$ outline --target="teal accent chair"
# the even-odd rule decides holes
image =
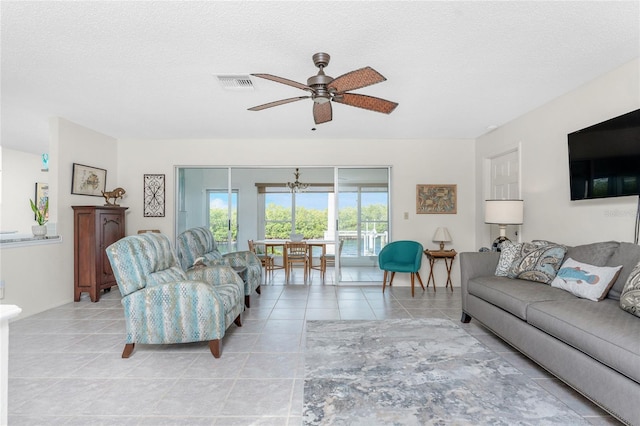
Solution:
[[[262,263],[256,255],[250,251],[243,251],[221,254],[217,248],[217,244],[212,233],[208,227],[198,227],[189,229],[185,231],[177,237],[177,255],[182,268],[186,271],[192,268],[197,259],[202,258],[205,265],[208,266],[224,263],[228,264],[233,267],[246,267],[244,278],[245,285],[244,289],[245,299],[245,304],[249,309],[250,305],[250,297],[254,289],[259,295],[263,272]]]
[[[384,271],[383,284],[383,294],[385,290],[388,272],[391,272],[389,286],[391,286],[396,272],[411,273],[411,289],[412,297],[414,297],[414,281],[416,275],[423,290],[426,290],[419,274],[423,252],[423,246],[415,241],[403,240],[392,242],[383,247],[378,256],[378,261],[380,269]]]
[[[136,344],[169,344],[208,341],[210,350],[215,358],[220,358],[221,346],[220,342],[231,322],[241,327],[242,321],[244,285],[241,279],[229,265],[223,265],[186,272],[179,266],[168,237],[157,233],[147,233],[125,237],[107,247],[106,251],[121,294],[126,327],[126,342],[122,357],[129,358]]]

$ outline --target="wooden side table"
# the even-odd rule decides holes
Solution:
[[[438,250],[424,250],[424,253],[429,261],[430,268],[430,272],[429,277],[427,283],[427,287],[429,286],[429,282],[433,280],[434,293],[436,290],[435,279],[433,273],[434,264],[440,259],[444,259],[447,272],[447,280],[445,286],[445,290],[448,285],[453,292],[453,288],[451,278],[451,271],[453,262],[457,252],[453,250],[446,250],[442,251]]]

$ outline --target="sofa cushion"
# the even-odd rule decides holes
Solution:
[[[513,263],[520,248],[520,244],[515,244],[508,240],[502,243],[501,248],[500,257],[495,272],[495,276],[508,276],[508,273]]]
[[[636,316],[640,317],[640,263],[638,263],[633,270],[629,277],[620,297],[620,307],[624,310]]]
[[[547,244],[521,243],[517,252],[516,257],[508,274],[508,278],[516,278],[549,284],[554,278],[566,254],[566,247],[564,246],[551,243]]]
[[[626,242],[621,242],[607,263],[608,266],[624,265],[616,281],[606,297],[619,301],[621,292],[629,277],[633,269],[640,261],[640,246],[638,245]]]
[[[534,302],[553,300],[558,300],[575,299],[575,297],[569,293],[559,289],[553,288],[546,284],[503,277],[488,276],[474,278],[468,282],[468,291],[469,293],[505,310],[518,317],[523,320],[526,320],[527,312],[527,307]]]
[[[640,319],[621,310],[617,301],[608,299],[598,302],[582,299],[549,301],[532,304],[528,307],[527,322],[577,349],[634,380],[640,383]]]
[[[604,298],[618,275],[622,266],[613,267],[601,266],[596,266],[576,261],[569,257],[562,265],[553,281],[551,282],[551,286],[565,290],[579,297],[588,299],[594,301],[599,301]]]
[[[615,251],[619,246],[619,242],[611,241],[606,242],[600,242],[576,246],[568,248],[566,258],[571,258],[577,261],[596,266],[605,266]]]

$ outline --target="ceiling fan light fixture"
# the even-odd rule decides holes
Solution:
[[[313,95],[312,98],[313,102],[317,104],[323,104],[328,102],[332,99],[331,98],[328,94],[324,94],[320,95]]]
[[[369,66],[346,73],[336,78],[325,75],[324,69],[329,63],[330,55],[321,52],[313,55],[314,63],[319,69],[317,74],[308,78],[306,85],[285,78],[263,73],[251,75],[311,92],[309,96],[285,99],[249,108],[250,111],[258,111],[311,97],[313,101],[313,115],[315,124],[321,124],[332,120],[332,101],[346,105],[381,113],[389,114],[399,105],[394,102],[371,96],[349,92],[355,90],[385,81],[386,78]]]

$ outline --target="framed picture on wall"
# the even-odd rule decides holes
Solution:
[[[457,214],[457,185],[453,184],[449,185],[433,185],[429,184],[423,185],[416,185],[416,214]]]
[[[145,174],[143,179],[144,191],[144,196],[143,217],[165,217],[165,174]]]
[[[106,188],[106,177],[107,171],[104,169],[73,163],[72,180],[72,184],[71,193],[74,194],[94,196],[102,197],[102,192],[104,192]]]

